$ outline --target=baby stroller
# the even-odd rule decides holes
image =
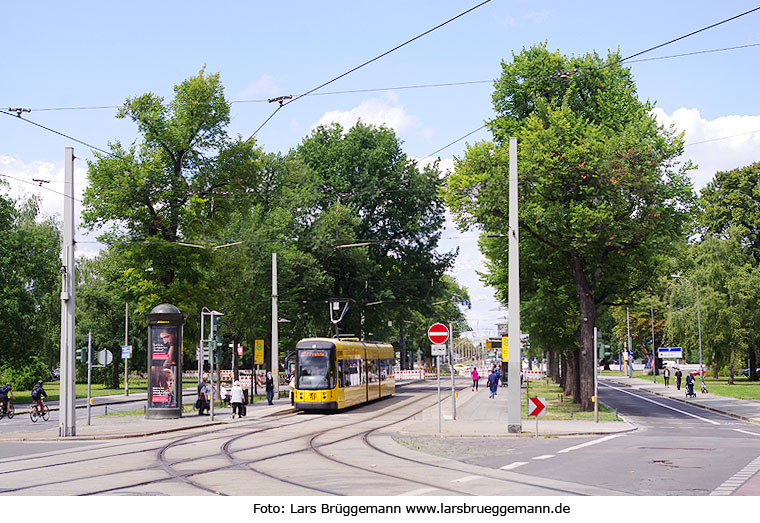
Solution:
[[[694,380],[693,376],[689,375],[686,380],[686,397],[689,398],[696,398],[696,394],[694,391]]]

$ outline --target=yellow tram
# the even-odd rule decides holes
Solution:
[[[296,384],[294,392],[294,407],[301,410],[338,410],[392,395],[395,391],[394,367],[395,357],[393,346],[387,343],[360,341],[356,338],[305,338],[298,342],[296,349]]]

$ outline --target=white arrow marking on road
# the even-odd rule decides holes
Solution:
[[[614,387],[608,384],[603,385],[614,390],[628,394],[643,400],[663,407],[697,419],[704,422],[716,425],[720,425],[720,423],[712,420],[707,419],[667,405],[644,397],[616,387]]]
[[[593,445],[612,439],[622,436],[622,434],[614,434],[616,435],[611,435],[600,438],[601,439],[594,440],[558,451],[558,453],[565,453],[582,448]]]

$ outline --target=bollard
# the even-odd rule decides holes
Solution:
[[[106,403],[105,408],[105,416],[109,415],[108,414],[108,406]]]
[[[573,416],[573,410],[572,405],[571,403],[570,410],[570,417],[572,420]]]

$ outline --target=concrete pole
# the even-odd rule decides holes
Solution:
[[[211,324],[209,348],[209,359],[211,380],[210,409],[210,418],[213,422],[215,418],[215,409],[214,405],[216,397],[215,394],[214,357],[214,352],[216,348],[216,336],[215,315],[213,310],[210,316],[211,320]]]
[[[87,347],[88,351],[87,352],[87,407],[86,405],[87,413],[87,426],[91,425],[91,381],[92,357],[91,332],[88,332]]]
[[[68,437],[76,435],[76,415],[75,410],[76,394],[75,390],[76,370],[75,337],[75,274],[74,243],[75,239],[74,208],[74,155],[72,147],[65,147],[65,154],[64,221],[61,260],[61,273],[62,277],[61,298],[60,385],[59,437]]]
[[[124,392],[125,396],[129,396],[128,375],[129,358],[124,358],[124,377],[125,381],[124,388]],[[128,303],[125,303],[125,334],[124,345],[127,346],[128,344]],[[181,390],[181,380],[180,382],[180,392]]]
[[[278,346],[279,342],[278,323],[278,299],[277,276],[277,254],[272,252],[272,317],[271,348],[270,359],[274,381],[274,392],[275,398],[279,398],[279,350]]]
[[[652,336],[652,365],[653,383],[656,383],[657,368],[656,367],[657,359],[656,355],[657,355],[655,342],[654,331],[654,322],[653,307],[653,303],[650,299],[651,326]]]
[[[632,341],[630,333],[630,328],[629,309],[627,306],[626,310],[627,324],[627,356],[628,366],[627,373],[629,378],[633,378],[633,366],[631,350],[632,348]]]
[[[513,341],[508,348],[508,381],[510,385],[508,389],[508,433],[521,433],[521,399],[520,376],[521,358],[520,307],[519,268],[518,183],[517,156],[517,141],[516,137],[509,137],[509,225],[508,284],[509,326],[508,334]]]
[[[452,325],[453,324],[449,323],[449,358],[450,362],[451,384],[452,415],[452,420],[456,420],[456,398],[454,368],[454,355],[453,336],[453,332]]]
[[[596,325],[594,328],[594,359],[595,363],[594,372],[594,419],[598,424],[598,402],[599,404],[598,392],[598,333]]]

